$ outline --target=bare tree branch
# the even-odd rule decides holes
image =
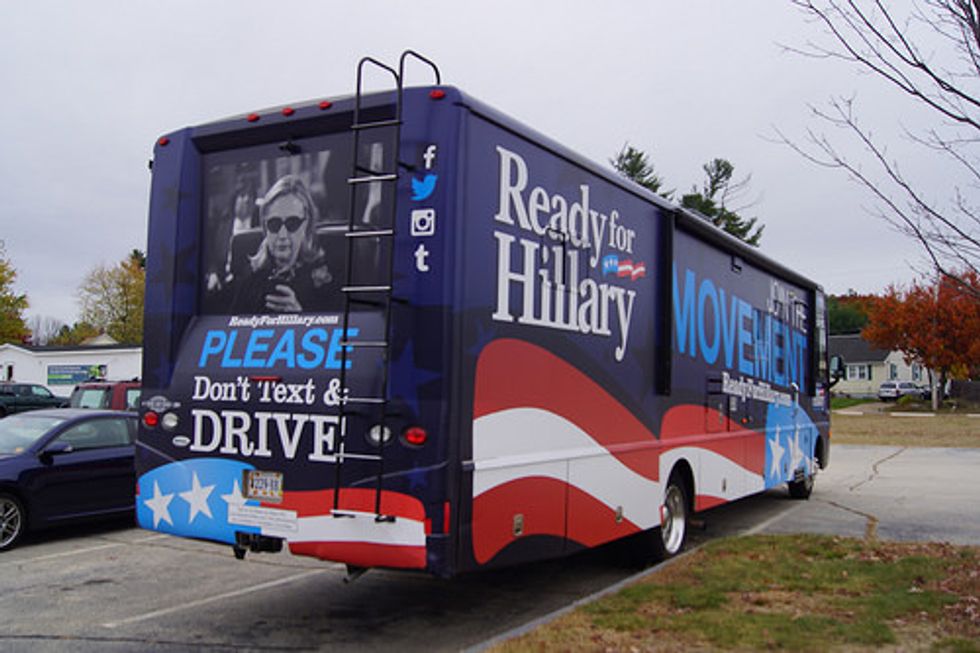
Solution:
[[[789,49],[807,56],[843,61],[867,71],[934,113],[937,123],[918,134],[905,130],[910,142],[954,165],[945,201],[935,199],[937,188],[922,188],[903,173],[902,161],[890,157],[884,143],[856,120],[853,99],[832,99],[827,110],[810,107],[817,121],[860,146],[862,154],[847,155],[825,134],[810,128],[801,144],[777,131],[778,140],[818,166],[842,170],[871,194],[882,209],[878,214],[893,227],[918,242],[937,273],[960,284],[972,296],[980,302],[980,292],[963,278],[980,272],[980,209],[974,198],[980,182],[980,0],[912,0],[912,9],[904,15],[886,0],[790,0],[827,32],[831,46],[808,43],[805,49]]]

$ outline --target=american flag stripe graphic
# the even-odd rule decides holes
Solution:
[[[664,416],[661,439],[656,437],[633,414],[592,379],[549,351],[524,341],[503,339],[492,342],[481,353],[477,368],[473,428],[473,555],[483,564],[521,536],[542,535],[568,539],[582,546],[592,546],[659,525],[659,512],[665,478],[678,460],[687,459],[695,470],[698,508],[708,507],[763,489],[764,439],[760,433],[737,427],[701,406],[677,406]],[[711,419],[732,431],[705,437],[705,424]],[[514,534],[514,515],[520,515],[524,526],[520,536]]]

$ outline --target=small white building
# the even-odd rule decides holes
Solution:
[[[920,365],[914,363],[910,365],[906,363],[901,352],[878,349],[872,346],[858,334],[844,334],[829,336],[829,350],[831,355],[838,355],[844,358],[846,375],[833,389],[833,394],[856,397],[876,397],[881,383],[885,381],[910,381],[920,384],[928,383],[928,371]]]
[[[12,381],[43,384],[57,396],[68,397],[77,383],[92,379],[106,379],[117,380],[139,378],[141,373],[142,348],[137,346],[112,344],[59,347],[37,347],[5,343],[0,345],[0,381]]]

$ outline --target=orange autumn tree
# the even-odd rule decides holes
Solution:
[[[864,339],[880,348],[902,351],[907,363],[918,362],[940,378],[933,378],[933,409],[938,408],[938,394],[935,388],[937,379],[941,385],[949,378],[965,378],[980,372],[980,292],[980,278],[975,271],[968,271],[959,278],[943,275],[935,283],[915,282],[907,291],[891,286],[871,303],[868,324],[862,332]]]

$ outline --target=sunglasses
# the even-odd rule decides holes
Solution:
[[[277,217],[269,218],[265,223],[265,229],[271,233],[278,233],[284,224],[288,232],[295,233],[306,220],[306,217],[294,216],[290,216],[285,218]]]

